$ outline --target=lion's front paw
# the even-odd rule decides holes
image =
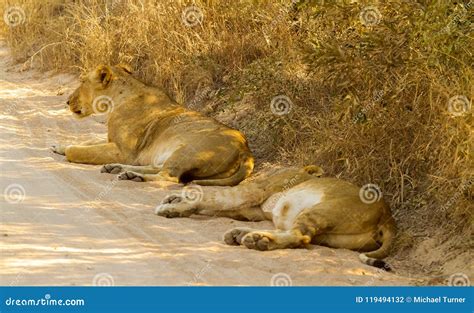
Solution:
[[[109,164],[103,165],[101,169],[101,173],[106,173],[117,174],[122,172],[123,170],[123,168],[121,164],[113,163],[114,164]]]
[[[62,155],[65,155],[65,152],[66,146],[59,144],[55,144],[50,147],[50,148],[52,152]]]
[[[130,171],[126,171],[117,176],[119,180],[131,180],[137,182],[144,182],[145,180],[143,176],[141,174]]]
[[[224,234],[224,240],[226,244],[231,245],[241,245],[242,243],[242,238],[247,234],[252,231],[252,230],[248,228],[244,228],[240,227],[242,228],[235,228],[228,231]]]
[[[174,211],[171,209],[166,207],[166,205],[160,205],[155,209],[155,213],[156,215],[168,218],[182,217],[181,216],[180,212]]]
[[[246,246],[247,248],[252,249],[263,251],[272,249],[271,248],[270,246],[274,240],[270,234],[258,232],[250,232],[242,238],[242,244]]]
[[[174,204],[183,202],[183,197],[180,195],[168,195],[163,199],[162,204]]]
[[[167,203],[162,203],[156,207],[155,212],[156,215],[168,218],[183,217],[188,217],[197,212],[197,209],[186,203],[171,204]]]

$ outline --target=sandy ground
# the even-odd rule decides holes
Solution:
[[[308,250],[303,249],[262,252],[224,245],[222,234],[231,227],[249,225],[264,229],[272,226],[270,222],[248,223],[227,219],[197,216],[186,219],[167,219],[153,215],[153,209],[169,191],[153,184],[116,180],[114,175],[100,173],[100,167],[68,163],[63,157],[50,152],[49,148],[53,143],[86,140],[98,135],[105,135],[106,127],[95,119],[75,120],[65,108],[66,97],[76,85],[78,81],[72,76],[43,74],[30,71],[19,71],[20,67],[12,65],[4,43],[0,43],[0,158],[1,170],[0,189],[5,195],[0,199],[1,213],[0,242],[1,252],[0,285],[268,285],[405,285],[414,283],[412,279],[381,271],[359,263],[357,252],[318,247]]]

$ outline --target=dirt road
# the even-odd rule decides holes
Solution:
[[[230,228],[250,224],[223,218],[195,217],[187,219],[167,219],[153,215],[153,210],[168,191],[153,184],[116,180],[114,175],[100,173],[100,167],[67,163],[62,156],[51,153],[48,147],[57,142],[74,142],[105,134],[105,126],[94,119],[75,120],[65,108],[66,97],[78,82],[74,77],[29,71],[19,72],[20,67],[12,65],[5,44],[0,42],[0,190],[4,192],[0,200],[1,213],[0,236],[1,257],[0,270],[0,284],[6,285],[234,285],[404,285],[413,283],[410,279],[383,272],[360,263],[356,252],[319,247],[309,250],[284,250],[268,252],[253,251],[242,247],[225,246],[221,235]],[[272,227],[269,222],[249,223],[258,228]]]

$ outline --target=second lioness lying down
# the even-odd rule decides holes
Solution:
[[[250,182],[246,182],[234,187],[204,187],[200,196],[190,202],[185,195],[169,195],[156,209],[156,215],[168,217],[186,217],[196,213],[224,216],[246,220],[272,220],[276,229],[272,230],[258,230],[240,227],[229,230],[224,236],[225,242],[230,245],[243,245],[250,249],[268,250],[303,247],[310,243],[337,248],[344,248],[362,252],[360,256],[361,262],[378,267],[390,269],[383,260],[388,254],[396,232],[395,223],[389,207],[383,199],[370,203],[363,202],[359,194],[360,188],[346,181],[334,178],[321,178],[322,170],[316,166],[308,166],[302,169],[289,168],[263,175]]]

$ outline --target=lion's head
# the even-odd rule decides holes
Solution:
[[[81,118],[94,114],[106,114],[113,110],[114,104],[113,96],[117,94],[117,89],[114,85],[118,78],[132,74],[130,68],[125,65],[120,64],[115,66],[101,65],[94,70],[81,77],[81,85],[72,93],[67,102],[70,110],[76,117]]]

